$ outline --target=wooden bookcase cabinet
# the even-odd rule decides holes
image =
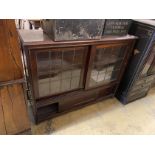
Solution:
[[[109,97],[114,96],[115,92],[117,88],[132,50],[136,37],[132,36],[116,37],[107,37],[100,40],[75,41],[63,42],[54,42],[49,39],[42,31],[34,31],[30,33],[20,29],[19,33],[21,38],[22,43],[25,66],[27,72],[28,86],[28,90],[32,105],[36,122],[39,122],[45,119],[49,118],[54,117],[60,114],[88,104],[93,102],[97,100]],[[31,39],[32,35],[39,36],[36,41]]]

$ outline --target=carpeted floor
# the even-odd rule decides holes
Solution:
[[[153,88],[146,97],[126,105],[122,105],[118,100],[114,98],[105,100],[78,110],[71,112],[53,119],[46,121],[37,125],[32,124],[32,134],[38,135],[42,134],[65,135],[85,135],[89,134],[95,135],[116,134],[155,134],[155,88]]]

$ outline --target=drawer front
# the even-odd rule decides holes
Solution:
[[[136,100],[136,99],[144,97],[147,93],[146,91],[141,91],[143,92],[140,92],[134,95],[130,96],[128,96],[128,101],[126,102],[130,102]]]
[[[71,93],[61,97],[59,107],[60,112],[62,111],[66,111],[74,107],[81,105],[85,103],[90,102],[96,99],[97,95],[97,91],[93,90],[85,92],[82,91],[82,92],[73,93],[75,94]]]
[[[132,92],[137,91],[143,89],[148,88],[152,85],[149,83],[144,83],[137,86],[136,84],[133,88],[132,88],[130,92]]]
[[[104,87],[104,89],[100,89],[98,92],[98,98],[101,99],[105,97],[105,96],[114,95],[117,87],[116,83],[115,85],[112,86],[105,89]]]
[[[135,87],[137,87],[138,85],[138,87],[142,85],[151,85],[152,83],[155,79],[155,75],[150,75],[152,76],[148,76],[141,79],[136,80],[136,81],[133,88],[132,89]]]
[[[152,76],[148,76],[136,81],[134,85],[129,92],[128,97],[132,100],[142,97],[148,92],[155,78],[155,75],[150,75]]]
[[[130,92],[128,96],[130,97],[137,96],[144,93],[147,93],[150,87],[151,86],[147,87],[144,87],[140,89]]]
[[[137,86],[138,86],[145,83],[145,79],[141,79],[140,81],[139,79],[137,80],[136,81],[134,85]]]
[[[115,83],[114,85],[106,88],[101,88],[103,87],[95,89],[86,91],[82,91],[74,94],[72,93],[61,97],[60,101],[60,105],[59,108],[60,112],[63,111],[65,111],[71,108],[82,105],[83,103],[83,105],[89,103],[87,102],[92,102],[98,99],[101,99],[106,97],[110,95],[114,95],[115,91],[117,85]]]

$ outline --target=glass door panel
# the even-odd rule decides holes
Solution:
[[[92,67],[90,75],[89,87],[93,87],[106,84],[117,79],[120,69],[121,65],[125,55],[125,53],[127,46],[125,45],[120,45],[112,47],[98,48],[96,46],[96,52],[92,65]]]
[[[37,63],[38,77],[39,93],[39,97],[47,96],[51,95],[65,92],[70,91],[76,89],[83,88],[83,78],[85,62],[86,62],[87,48],[83,47],[74,47],[76,48],[71,48],[55,49],[57,50],[53,49],[51,51],[47,51],[37,52]]]
[[[49,84],[50,80],[49,82],[50,72],[50,56],[49,52],[38,52],[37,55],[36,59],[37,63],[37,71],[38,77],[39,81],[38,79],[38,84],[39,94],[42,94],[40,95],[45,96],[49,94],[50,93],[49,90]]]

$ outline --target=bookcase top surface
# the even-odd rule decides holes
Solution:
[[[118,36],[107,36],[100,38],[102,39],[96,40],[85,40],[63,41],[54,41],[49,37],[41,30],[26,30],[20,29],[22,30],[18,30],[19,36],[21,40],[23,45],[26,46],[48,45],[51,44],[49,45],[54,45],[71,44],[76,44],[85,43],[90,44],[88,43],[104,42],[108,41],[123,40],[137,39],[137,37],[132,35]]]

